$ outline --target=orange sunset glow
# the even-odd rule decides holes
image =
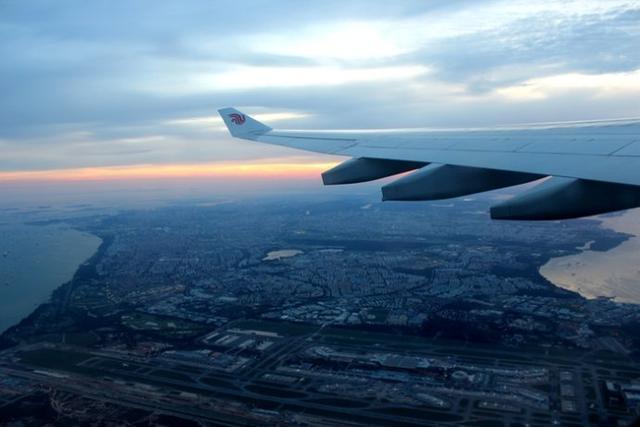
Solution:
[[[185,178],[215,178],[256,179],[264,178],[275,179],[308,179],[317,178],[321,172],[335,166],[336,162],[318,162],[290,161],[276,160],[252,163],[244,162],[231,162],[188,164],[170,164],[156,165],[150,164],[50,170],[5,172],[0,172],[0,182],[18,182],[83,181]]]

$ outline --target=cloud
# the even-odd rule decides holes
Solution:
[[[190,117],[178,119],[174,119],[166,121],[165,124],[170,125],[185,126],[199,128],[207,130],[216,129],[222,131],[226,130],[226,127],[221,117],[217,116],[213,117],[209,116],[201,116],[197,117]],[[281,112],[279,113],[260,113],[252,114],[252,117],[259,121],[272,123],[284,120],[294,120],[308,117],[308,114],[292,112]]]
[[[640,69],[632,72],[609,73],[592,75],[587,74],[573,73],[557,75],[531,79],[516,85],[497,89],[497,93],[509,99],[524,102],[532,100],[543,100],[558,94],[576,91],[590,91],[594,98],[603,98],[634,94],[640,97]]]
[[[596,74],[623,71],[631,71],[640,68],[640,51],[636,47],[640,41],[640,6],[631,7],[607,2],[608,8],[602,8],[602,3],[594,2],[589,4],[598,4],[601,8],[591,8],[581,4],[577,10],[569,7],[558,10],[551,8],[528,16],[521,13],[514,13],[510,20],[494,20],[494,25],[477,32],[466,32],[443,39],[436,43],[427,45],[407,57],[406,62],[427,62],[433,65],[434,77],[448,81],[465,82],[473,92],[492,90],[499,86],[548,75],[575,72]]]
[[[353,20],[318,24],[305,28],[292,39],[290,34],[257,34],[247,37],[245,42],[258,52],[295,57],[299,57],[318,62],[334,62],[338,61],[352,63],[364,60],[373,60],[394,57],[414,50],[419,41],[411,37],[407,37],[406,32],[398,32],[396,23],[392,21],[358,21],[355,16]]]
[[[264,88],[292,88],[322,86],[332,86],[370,82],[389,83],[395,80],[404,80],[427,73],[427,69],[422,66],[400,66],[369,68],[350,68],[321,66],[313,67],[267,67],[237,66],[225,71],[209,73],[201,72],[171,76],[155,79],[138,85],[138,90],[163,95],[172,95],[242,91]]]
[[[214,114],[218,108],[233,105],[283,127],[362,128],[429,126],[469,126],[548,121],[640,116],[637,85],[640,62],[640,7],[637,2],[551,1],[337,1],[314,2],[248,0],[239,7],[206,1],[172,2],[57,2],[52,0],[35,2],[8,1],[0,3],[0,150],[0,171],[93,167],[155,163],[197,163],[222,160],[246,160],[298,155],[296,151],[231,140]]]

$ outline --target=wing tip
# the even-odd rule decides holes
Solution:
[[[225,107],[217,110],[226,126],[232,136],[247,139],[254,139],[256,135],[262,134],[272,130],[272,128],[258,121],[246,114],[233,107]]]

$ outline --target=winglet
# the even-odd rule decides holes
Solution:
[[[218,111],[228,129],[232,136],[245,139],[252,139],[271,130],[271,128],[234,108],[223,108]]]

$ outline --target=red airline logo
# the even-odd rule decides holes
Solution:
[[[237,125],[241,125],[245,123],[246,119],[245,115],[236,113],[231,113],[233,114],[229,114],[229,118],[230,117],[232,122]]]

